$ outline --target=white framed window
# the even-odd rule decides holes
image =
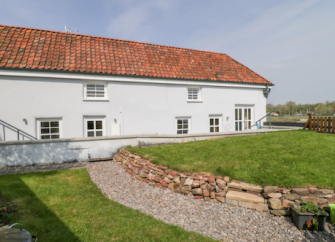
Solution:
[[[235,107],[235,131],[241,131],[245,130],[250,129],[253,121],[253,117],[252,113],[253,111],[253,107]]]
[[[95,117],[84,117],[84,122],[85,132],[84,136],[87,137],[99,137],[104,136],[106,135],[105,126],[105,117],[99,116]]]
[[[201,92],[201,88],[199,87],[188,87],[187,90],[188,92],[187,97],[187,101],[190,102],[200,102],[202,101]]]
[[[190,124],[191,118],[189,117],[177,117],[176,120],[176,130],[177,134],[187,134],[191,133],[191,129]]]
[[[222,130],[222,116],[218,115],[210,115],[209,118],[209,132],[221,132]]]
[[[38,139],[57,139],[62,138],[62,120],[59,118],[40,118],[42,119],[37,119],[37,135]]]
[[[84,99],[87,100],[108,100],[107,93],[107,84],[105,83],[84,83]]]

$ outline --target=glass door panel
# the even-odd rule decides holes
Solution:
[[[252,118],[252,113],[251,115],[252,109],[253,108],[244,108],[240,107],[242,108],[235,108],[235,131],[239,131],[246,130],[251,128]]]

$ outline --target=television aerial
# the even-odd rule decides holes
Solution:
[[[79,30],[77,29],[72,29],[68,27],[65,25],[65,32],[70,33],[79,33]]]

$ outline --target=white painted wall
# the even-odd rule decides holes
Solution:
[[[111,135],[111,125],[116,119],[121,125],[121,134],[125,135],[158,133],[163,134],[175,134],[175,117],[180,116],[191,116],[191,133],[202,133],[209,132],[209,115],[216,114],[222,115],[222,131],[234,131],[234,111],[235,105],[254,105],[254,122],[266,114],[266,99],[263,95],[264,85],[249,85],[212,82],[203,82],[179,80],[169,80],[149,78],[117,77],[98,75],[64,74],[30,71],[16,71],[0,70],[0,119],[34,136],[37,135],[36,119],[41,118],[62,118],[62,138],[84,137],[84,116],[106,116],[106,136]],[[108,83],[108,101],[84,101],[83,86],[84,81],[104,81]],[[202,87],[202,103],[187,103],[187,86],[194,86],[194,85]],[[0,124],[0,141],[17,140],[17,134],[4,126]]]
[[[0,142],[0,167],[13,166],[24,166],[36,164],[42,165],[45,164],[59,163],[75,161],[88,161],[89,159],[104,158],[111,157],[119,151],[119,149],[128,145],[138,145],[139,142],[146,144],[177,143],[181,143],[193,141],[216,139],[236,135],[236,132],[224,132],[222,133],[211,133],[191,135],[140,135],[126,136],[108,137],[86,138],[62,139],[55,140],[19,141]],[[265,133],[274,131],[276,130],[248,130],[238,133],[245,135],[251,135],[259,133]]]

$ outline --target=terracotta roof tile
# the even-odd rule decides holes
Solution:
[[[46,30],[0,25],[0,67],[9,68],[59,70],[76,72],[97,73],[120,75],[140,76],[181,79],[205,80],[229,82],[266,84],[273,84],[226,54],[160,45],[116,39],[100,37]]]

